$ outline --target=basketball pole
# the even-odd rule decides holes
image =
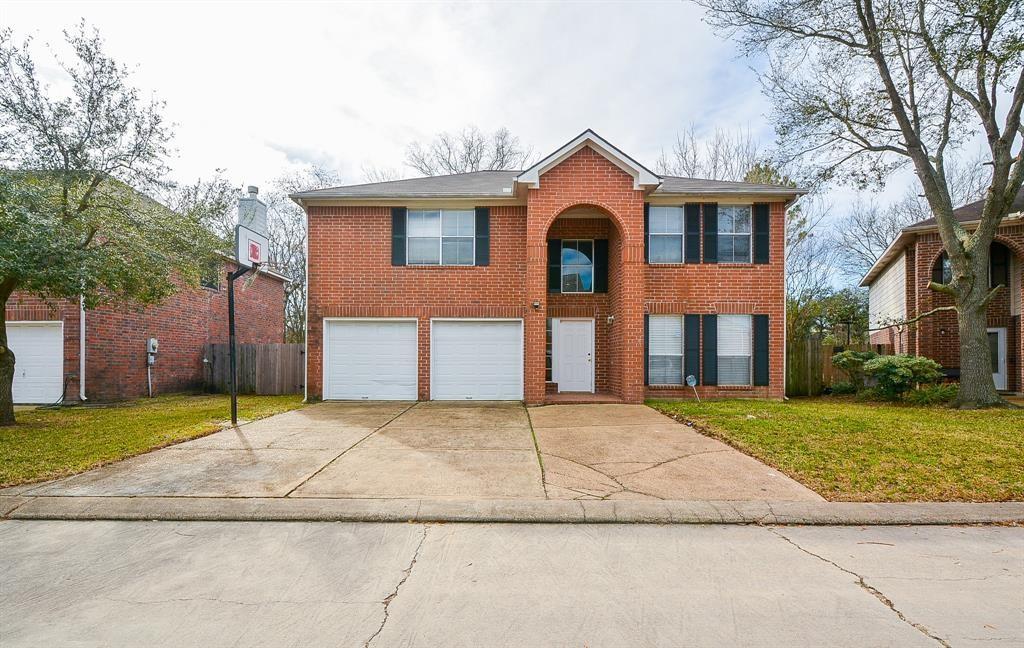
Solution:
[[[259,263],[254,263],[251,268],[242,266],[227,275],[228,285],[229,352],[230,374],[231,423],[237,427],[237,367],[235,321],[234,294],[234,283],[236,279],[241,277],[250,271],[258,271]]]

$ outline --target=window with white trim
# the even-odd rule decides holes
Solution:
[[[653,385],[683,385],[683,355],[684,351],[683,336],[684,316],[650,315],[648,321],[648,382]]]
[[[475,265],[475,210],[409,210],[407,214],[407,263],[411,265]]]
[[[593,293],[594,264],[594,240],[567,240],[563,239],[561,243],[561,293]]]
[[[750,385],[752,372],[752,317],[748,315],[719,315],[717,319],[717,343],[718,385]]]
[[[648,221],[649,235],[649,263],[682,263],[684,258],[683,246],[684,236],[684,211],[682,207],[651,206],[649,209]]]
[[[726,205],[718,204],[718,263],[751,263],[751,228],[752,218],[750,205]]]

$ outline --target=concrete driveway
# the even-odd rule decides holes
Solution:
[[[641,405],[568,405],[527,409],[516,403],[429,403],[321,403],[233,428],[61,480],[18,490],[25,496],[121,496],[478,499],[632,499],[822,501],[819,496],[774,469]]]

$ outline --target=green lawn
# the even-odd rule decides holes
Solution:
[[[1024,500],[1024,410],[957,411],[948,409],[860,403],[839,398],[794,399],[787,402],[743,400],[707,401],[700,405],[693,401],[651,401],[647,404],[680,420],[689,421],[708,435],[716,437],[799,480],[831,501],[995,501]]]
[[[230,417],[229,398],[225,395],[173,395],[100,406],[82,406],[48,410],[38,409],[17,412],[17,425],[0,428],[0,487],[65,476],[171,444],[205,435],[217,430]],[[239,396],[239,418],[252,420],[293,409],[301,406],[301,395],[255,396]]]

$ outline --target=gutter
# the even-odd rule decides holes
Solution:
[[[84,295],[80,295],[80,316],[79,363],[79,397],[80,401],[84,401],[88,400],[86,396],[86,319],[84,304]]]

